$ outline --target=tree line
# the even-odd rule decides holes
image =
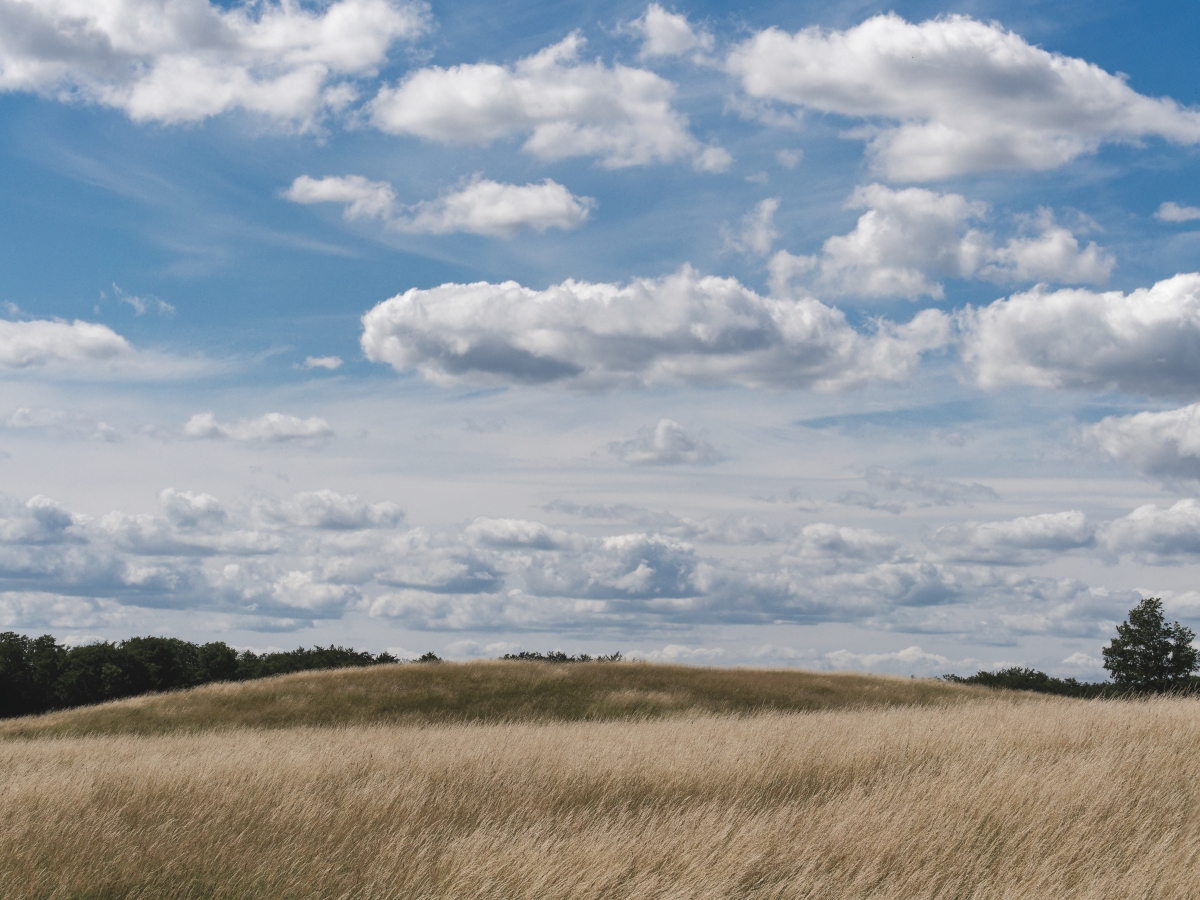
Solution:
[[[212,682],[239,681],[308,670],[369,666],[400,661],[386,651],[377,655],[336,646],[307,648],[259,654],[246,650],[240,652],[222,642],[196,644],[175,638],[137,637],[122,641],[73,646],[60,645],[50,634],[32,638],[12,632],[0,633],[0,718],[28,715],[130,697],[146,693],[175,690]]]

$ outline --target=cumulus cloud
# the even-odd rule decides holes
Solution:
[[[721,454],[703,439],[687,432],[677,423],[664,417],[652,428],[641,428],[635,437],[622,441],[615,441],[608,445],[609,452],[624,462],[633,465],[647,465],[654,466],[688,464],[695,465],[711,465],[721,460]]]
[[[625,654],[630,659],[641,659],[664,662],[709,664],[717,663],[729,656],[728,652],[723,648],[717,647],[692,647],[680,644],[668,644],[660,650],[632,650]]]
[[[370,503],[354,495],[345,495],[326,489],[299,493],[287,501],[281,502],[262,498],[252,506],[255,521],[266,526],[290,525],[331,530],[354,530],[397,527],[405,519],[404,512],[397,504],[389,502]]]
[[[0,366],[11,368],[24,368],[57,362],[92,363],[112,361],[133,356],[134,350],[125,339],[105,326],[76,320],[72,323],[45,320],[15,321],[0,320]]]
[[[1092,546],[1095,542],[1096,529],[1080,510],[1017,517],[1011,520],[948,526],[938,529],[933,539],[951,559],[1009,564]]]
[[[713,35],[703,31],[697,32],[692,26],[685,15],[669,12],[657,3],[651,3],[641,17],[628,24],[629,30],[642,36],[643,43],[638,56],[644,58],[680,56],[695,51],[710,51],[714,43]]]
[[[675,86],[650,71],[578,59],[585,40],[576,32],[561,41],[509,66],[481,63],[449,67],[428,67],[410,73],[394,87],[383,87],[370,105],[372,123],[387,133],[413,135],[445,143],[485,144],[516,134],[528,133],[523,150],[547,161],[580,156],[596,156],[604,167],[617,168],[690,158],[698,169],[719,171],[729,166],[729,155],[719,148],[703,148],[689,132],[687,119],[671,106]]]
[[[357,95],[353,80],[375,74],[395,42],[419,35],[429,27],[426,4],[401,0],[339,0],[312,10],[294,2],[249,2],[226,5],[200,0],[118,0],[103,4],[56,0],[35,3],[0,1],[0,90],[37,92],[67,100],[81,100],[120,109],[136,121],[193,122],[231,110],[243,110],[302,127],[312,126],[326,111],[341,109]]]
[[[1155,214],[1155,218],[1161,221],[1180,223],[1200,219],[1200,208],[1192,206],[1183,206],[1169,201],[1161,204]]]
[[[402,209],[398,205],[391,185],[385,182],[372,182],[361,176],[327,177],[320,180],[299,176],[284,194],[286,199],[305,204],[328,202],[345,204],[345,219],[376,218],[403,232],[418,234],[470,233],[498,237],[510,237],[518,230],[527,228],[541,233],[550,228],[572,230],[583,224],[596,204],[593,198],[575,196],[561,184],[547,178],[540,184],[513,185],[495,182],[476,175],[454,190],[446,192],[433,201],[424,201]]]
[[[371,181],[361,175],[333,176],[316,179],[306,175],[300,175],[283,194],[284,198],[299,204],[334,203],[344,204],[343,216],[348,220],[376,218],[386,220],[391,219],[395,213],[396,199],[392,186],[386,182]]]
[[[1043,50],[998,25],[952,14],[914,25],[893,14],[876,16],[842,32],[813,27],[790,34],[773,27],[760,32],[733,49],[725,64],[751,98],[869,121],[870,125],[850,134],[865,138],[874,165],[894,181],[942,180],[975,172],[1009,169],[1047,170],[1060,166],[1109,142],[1133,143],[1152,136],[1183,144],[1200,143],[1200,112],[1183,108],[1170,99],[1149,98],[1132,91],[1125,80],[1083,60]]]
[[[234,423],[220,423],[211,411],[194,414],[184,426],[184,433],[192,438],[228,439],[244,442],[284,442],[328,437],[334,433],[331,427],[324,419],[316,417],[305,419],[282,413],[270,413],[251,419],[241,419]]]
[[[567,281],[538,292],[514,283],[445,284],[433,289],[411,289],[376,306],[363,317],[362,347],[368,359],[392,365],[398,372],[418,369],[434,382],[565,383],[588,385],[672,383],[725,383],[832,390],[907,379],[923,352],[946,344],[948,318],[936,310],[925,310],[904,326],[878,321],[867,335],[850,327],[841,312],[812,299],[766,299],[731,279],[700,275],[688,267],[661,279],[637,279],[627,285]]]
[[[941,194],[916,187],[896,191],[878,183],[857,188],[845,204],[848,209],[866,209],[852,232],[827,239],[819,256],[797,257],[782,250],[772,262],[773,283],[784,285],[795,275],[814,270],[818,288],[830,293],[868,297],[944,298],[942,278],[983,279],[995,282],[1029,281],[1106,284],[1116,260],[1093,242],[1082,249],[1073,233],[1057,224],[1051,211],[1043,210],[1030,221],[1037,233],[1015,236],[1002,246],[996,246],[994,234],[971,225],[987,216],[988,205],[954,194]]]
[[[227,514],[216,497],[206,493],[179,492],[170,487],[160,492],[160,502],[169,522],[176,527],[184,529],[215,528],[224,525],[228,518]]]
[[[968,307],[957,315],[962,335],[961,355],[982,387],[992,388],[1014,384],[1061,388],[1106,388],[1157,395],[1195,392],[1200,382],[1200,285],[1200,273],[1183,274],[1125,294],[1117,291],[1098,293],[1083,289],[1066,289],[1050,292],[1038,287],[980,308]]]
[[[1152,504],[1143,505],[1130,513],[1109,523],[1102,532],[1102,540],[1109,549],[1118,554],[1131,553],[1150,563],[1176,561],[1183,557],[1194,557],[1200,553],[1200,501],[1188,497],[1165,509]]]
[[[1129,416],[1110,416],[1083,430],[1085,437],[1114,459],[1130,463],[1141,473],[1168,479],[1200,479],[1200,404],[1193,404],[1183,408],[1160,412],[1144,412]]]

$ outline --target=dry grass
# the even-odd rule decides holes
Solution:
[[[205,730],[233,727],[279,728],[365,724],[423,724],[476,721],[600,720],[695,713],[742,714],[766,711],[812,711],[853,706],[903,706],[959,702],[985,693],[980,689],[932,680],[790,670],[724,669],[632,663],[557,664],[489,661],[465,664],[397,665],[303,673],[235,684],[217,684],[169,694],[152,695],[47,715],[0,722],[0,737],[102,734],[164,734],[182,729]]]
[[[659,719],[228,729],[163,734],[0,740],[0,896],[7,898],[634,898],[1186,898],[1200,895],[1200,700],[1176,698],[1142,702],[1070,700],[974,691],[962,703],[735,716],[683,712]]]

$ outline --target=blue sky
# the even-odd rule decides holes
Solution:
[[[1099,649],[1140,596],[1162,596],[1169,614],[1200,629],[1200,404],[1200,86],[1193,49],[1200,16],[1195,4],[1059,3],[760,4],[301,2],[0,0],[0,272],[0,627],[82,641],[153,632],[259,649],[328,642],[460,658],[550,648],[719,664],[795,665],[930,674],[1020,663],[1081,678],[1100,678]]]

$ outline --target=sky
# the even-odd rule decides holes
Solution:
[[[921,676],[1020,665],[1086,680],[1104,679],[1100,650],[1141,597],[1162,597],[1168,616],[1200,631],[1200,80],[1195,51],[1200,5],[1117,1],[695,4],[357,0],[0,0],[0,628],[78,643],[154,633],[263,651],[318,644],[460,659],[550,649],[702,664],[853,669]]]

